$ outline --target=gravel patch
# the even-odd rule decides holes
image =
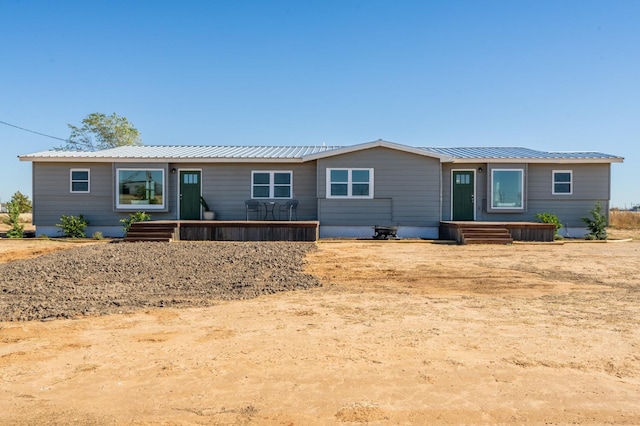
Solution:
[[[129,312],[150,307],[180,307],[209,306],[220,300],[248,299],[272,293],[317,287],[321,284],[316,278],[303,272],[306,253],[316,248],[310,243],[253,242],[233,243],[201,242],[147,243],[118,243],[98,244],[56,252],[36,258],[0,265],[0,321],[36,320]]]

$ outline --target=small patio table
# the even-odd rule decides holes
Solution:
[[[270,213],[272,217],[272,220],[276,221],[275,217],[274,210],[278,203],[273,201],[267,201],[262,203],[265,207],[265,214],[263,220],[267,220],[268,214]]]

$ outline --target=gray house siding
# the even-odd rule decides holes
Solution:
[[[252,163],[248,164],[226,163],[207,164],[201,163],[33,163],[33,182],[38,182],[33,187],[33,197],[34,203],[33,220],[35,225],[48,234],[57,234],[58,230],[55,226],[63,215],[83,215],[90,223],[88,230],[92,232],[98,230],[109,236],[117,235],[121,225],[119,220],[126,217],[137,209],[116,209],[116,176],[118,168],[165,169],[165,209],[156,210],[140,206],[140,210],[148,212],[154,220],[172,220],[179,217],[178,170],[202,170],[202,195],[216,213],[219,220],[246,220],[244,201],[251,198],[251,172],[255,170],[284,170],[293,172],[293,198],[299,201],[297,215],[299,220],[317,220],[316,177],[316,161],[307,163],[294,164]],[[90,193],[70,193],[70,169],[86,169],[90,171]],[[275,199],[281,204],[287,200]],[[172,168],[176,168],[176,173],[171,173]]]
[[[202,195],[211,209],[216,212],[216,220],[246,220],[245,201],[251,199],[251,177],[252,171],[292,171],[292,198],[299,201],[297,212],[298,220],[317,220],[316,185],[315,161],[307,163],[276,164],[272,163],[216,163],[212,164],[202,163],[171,163],[169,167],[186,170],[202,170]],[[177,180],[169,186],[175,203],[177,203]],[[287,199],[273,199],[281,204],[286,203]],[[279,217],[275,212],[275,218]],[[177,218],[176,212],[173,218]]]
[[[115,176],[117,167],[136,168],[167,168],[164,164],[132,163],[115,164],[109,163],[42,163],[34,162],[33,167],[33,181],[38,183],[33,185],[33,199],[34,203],[33,222],[37,228],[39,233],[45,233],[49,235],[58,235],[62,232],[55,226],[63,215],[82,215],[89,221],[88,234],[97,231],[101,231],[107,236],[118,236],[122,225],[119,220],[126,217],[136,210],[115,210]],[[71,193],[70,188],[70,173],[72,169],[90,170],[90,191],[86,193]],[[161,211],[147,210],[154,220],[171,219],[175,217],[171,212],[175,209],[171,201],[172,197],[167,197],[167,208]],[[170,175],[165,170],[166,176]],[[171,188],[169,177],[168,181]]]
[[[104,164],[68,163],[33,163],[33,179],[34,183],[33,190],[34,209],[33,214],[33,221],[36,226],[54,226],[59,223],[62,215],[82,215],[90,221],[92,225],[113,224],[113,205],[114,189],[112,171],[112,166],[109,162]],[[70,169],[90,169],[90,193],[70,193]]]
[[[317,172],[319,213],[320,225],[337,226],[355,226],[394,225],[418,227],[429,227],[438,225],[440,218],[440,160],[382,147],[378,147],[318,160]],[[374,168],[374,199],[353,199],[327,198],[326,178],[327,168]]]
[[[476,184],[476,221],[540,221],[535,217],[536,213],[548,212],[557,215],[565,226],[574,227],[585,227],[581,218],[587,216],[598,200],[602,205],[603,213],[608,214],[610,191],[610,165],[597,163],[591,164],[549,164],[545,163],[515,164],[503,164],[464,163],[460,164],[443,164],[443,220],[451,220],[451,182],[452,170],[475,170]],[[521,168],[525,170],[525,204],[522,212],[496,212],[488,208],[490,201],[490,171],[494,168]],[[553,171],[572,171],[572,194],[552,194]]]
[[[557,215],[564,225],[571,227],[584,227],[584,223],[581,218],[589,215],[596,202],[600,202],[604,213],[608,215],[610,194],[610,164],[530,164],[529,171],[528,189],[529,193],[529,206],[528,211],[532,214],[546,212]],[[568,195],[552,194],[552,174],[554,170],[572,171],[572,194]]]

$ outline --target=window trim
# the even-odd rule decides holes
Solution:
[[[293,199],[294,195],[293,190],[293,170],[252,170],[251,172],[250,191],[251,199],[264,200],[271,199],[275,199],[284,200]],[[257,173],[269,173],[269,197],[254,197],[254,175]],[[275,186],[286,186],[283,184],[275,184],[275,173],[288,173],[290,177],[289,187],[290,189],[288,197],[275,197]],[[257,186],[267,186],[264,184],[260,184]]]
[[[490,193],[490,209],[496,211],[525,211],[525,168],[491,168]],[[496,171],[505,172],[503,171],[521,172],[520,183],[520,206],[494,206],[494,185],[495,173]]]
[[[552,170],[552,195],[573,195],[573,170]],[[569,182],[556,182],[556,174],[560,173],[568,173],[570,177]],[[569,184],[569,192],[556,192],[556,184]]]
[[[77,194],[83,194],[90,193],[91,186],[90,183],[91,182],[90,169],[80,168],[72,168],[69,173],[70,185],[69,189],[70,193]],[[86,182],[87,184],[87,190],[85,191],[73,190],[73,184],[77,182],[79,183],[82,182]],[[73,179],[73,172],[87,172],[87,177],[86,181],[85,180]]]
[[[166,210],[167,206],[167,198],[168,194],[166,193],[167,187],[166,180],[167,182],[167,172],[165,168],[129,167],[116,167],[115,176],[115,199],[116,209],[129,210],[139,210],[144,208],[146,210]],[[162,174],[162,187],[163,191],[162,198],[162,204],[120,204],[120,194],[119,190],[120,186],[120,171],[160,171]]]
[[[335,167],[326,169],[326,198],[331,199],[374,199],[374,168],[355,168]],[[346,171],[348,172],[347,182],[347,195],[332,195],[331,190],[331,172],[335,170]],[[369,179],[368,183],[369,187],[369,195],[353,195],[352,192],[354,183],[352,179],[353,171],[369,171]],[[364,182],[355,182],[359,184]]]

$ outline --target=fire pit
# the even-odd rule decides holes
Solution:
[[[397,239],[397,232],[398,226],[379,226],[377,225],[373,227],[375,234],[373,237],[375,239],[385,239],[392,238]]]

